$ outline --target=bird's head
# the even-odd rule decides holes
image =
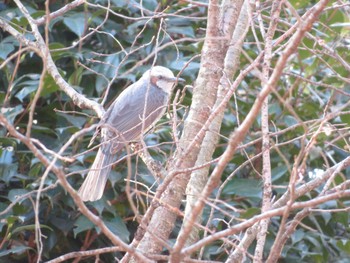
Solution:
[[[156,86],[161,89],[165,92],[167,93],[171,93],[172,88],[174,84],[178,81],[183,81],[183,79],[175,77],[172,71],[167,68],[160,66],[155,66],[149,70],[148,70],[142,75],[146,78],[149,78],[152,85]]]

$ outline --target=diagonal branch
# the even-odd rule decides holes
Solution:
[[[192,209],[192,216],[187,220],[193,221],[198,213],[202,210],[205,204],[206,197],[210,195],[217,185],[224,170],[234,154],[238,146],[244,139],[255,119],[259,113],[265,99],[275,88],[286,64],[289,58],[296,50],[306,32],[310,30],[313,24],[316,20],[329,1],[330,0],[323,0],[314,6],[313,10],[303,23],[301,23],[298,29],[282,54],[276,64],[278,65],[274,70],[268,81],[264,86],[262,90],[258,95],[250,111],[243,122],[237,129],[236,131],[231,134],[228,146],[211,175],[199,199],[196,204]]]
[[[94,101],[88,99],[83,95],[79,93],[70,86],[64,79],[59,72],[45,43],[45,41],[39,31],[34,19],[30,15],[28,11],[19,0],[14,0],[21,11],[27,19],[31,27],[33,32],[32,32],[35,37],[36,41],[32,41],[27,38],[8,23],[4,19],[0,17],[0,26],[3,30],[8,32],[20,42],[24,46],[28,46],[40,56],[47,67],[47,71],[53,78],[62,91],[64,91],[72,100],[74,104],[83,109],[84,108],[91,109],[96,112],[97,116],[101,118],[105,111],[102,106],[98,103]]]
[[[52,172],[56,175],[60,183],[65,190],[69,193],[80,210],[88,219],[101,229],[102,233],[104,233],[111,241],[115,246],[120,246],[124,250],[130,253],[143,262],[151,262],[148,258],[139,253],[136,249],[126,244],[117,236],[113,234],[99,217],[93,214],[87,207],[81,199],[77,193],[68,182],[63,170],[58,167],[51,162],[42,153],[34,144],[32,140],[20,133],[11,125],[3,114],[0,114],[0,122],[8,131],[10,135],[19,140],[29,148],[33,153],[46,167],[50,167]]]

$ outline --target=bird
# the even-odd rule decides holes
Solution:
[[[153,66],[143,74],[141,78],[133,84],[126,88],[115,100],[109,107],[102,117],[94,134],[93,139],[99,134],[101,135],[101,143],[93,163],[83,183],[78,191],[78,193],[83,201],[94,201],[98,200],[102,197],[109,174],[116,155],[120,151],[129,143],[138,139],[150,129],[164,114],[174,86],[179,81],[185,81],[180,78],[176,78],[171,70],[162,66]]]

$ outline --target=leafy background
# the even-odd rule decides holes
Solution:
[[[188,67],[181,73],[189,86],[194,82],[198,71],[206,23],[206,6],[191,5],[183,1],[143,1],[142,11],[138,1],[111,1],[107,12],[108,0],[91,0],[88,4],[75,8],[62,16],[53,19],[48,27],[50,48],[54,61],[63,77],[81,94],[99,101],[105,96],[106,86],[111,85],[105,107],[126,87],[138,79],[154,60],[177,73],[188,63]],[[349,102],[349,81],[349,70],[325,50],[325,45],[331,47],[346,63],[350,64],[349,10],[340,8],[327,10],[300,45],[297,54],[293,55],[276,91],[282,101],[273,93],[270,98],[270,129],[275,150],[271,154],[271,165],[276,198],[286,191],[289,180],[289,171],[296,155],[301,151],[317,127],[317,121],[324,115],[325,106],[334,111]],[[35,262],[36,257],[34,204],[38,187],[45,168],[33,154],[19,141],[8,136],[4,128],[0,127],[0,259],[4,262]],[[220,230],[260,212],[262,187],[258,172],[261,168],[261,143],[249,143],[260,138],[260,119],[257,119],[239,152],[233,158],[222,179],[223,184],[214,195],[224,202],[216,204],[220,209],[212,211],[206,208],[203,223],[212,229]],[[71,198],[59,185],[55,176],[49,172],[41,195],[39,216],[44,244],[43,260],[49,260],[69,252],[111,246],[110,241],[79,211]],[[343,209],[335,213],[317,210],[303,220],[283,250],[282,262],[350,262],[349,199],[341,199],[323,203],[318,209]],[[44,88],[36,106],[31,135],[52,151],[58,152],[71,136],[81,129],[89,127],[97,121],[92,111],[77,108],[68,96],[61,91],[53,79],[47,75],[44,80]],[[2,111],[21,133],[25,133],[28,123],[28,112],[39,84],[43,62],[34,52],[25,52],[18,60],[19,66],[15,76],[16,59],[10,61],[0,70],[0,102],[4,101],[10,89],[9,105],[2,105]],[[89,205],[118,236],[126,242],[132,240],[137,224],[125,195],[126,161],[122,160],[113,170],[103,198]],[[316,176],[318,170],[323,170],[349,156],[348,131],[350,115],[345,108],[341,114],[327,123],[331,133],[323,132],[307,160],[307,175]],[[215,152],[216,158],[224,151],[228,137],[248,113],[260,88],[260,83],[253,73],[245,78],[226,112],[221,131],[222,138]],[[95,151],[87,148],[93,132],[75,140],[63,154],[71,161],[58,161],[69,177],[69,182],[78,189],[87,170],[93,162]],[[146,138],[146,144],[152,146],[151,154],[165,166],[174,150],[169,121],[167,115]],[[134,155],[132,179],[137,181],[134,198],[142,215],[149,203],[144,183],[151,191],[154,180],[138,157]],[[0,15],[30,38],[28,22],[12,1],[6,1],[1,6]],[[255,26],[255,35],[250,31],[243,47],[244,54],[241,58],[241,69],[245,68],[261,51],[256,41],[265,41]],[[15,38],[1,30],[0,35],[0,62],[2,63],[21,47]],[[228,252],[220,241],[205,247],[203,259],[225,261]],[[186,93],[176,114],[183,120],[191,102],[192,88],[180,86],[176,89]],[[23,1],[34,18],[45,15],[44,1]],[[279,228],[281,218],[272,218],[265,250],[268,252]],[[283,12],[276,39],[295,23],[288,14]],[[289,1],[301,16],[311,5],[310,1]],[[112,262],[114,257],[121,258],[122,253],[117,252],[100,255],[103,262]],[[340,184],[349,179],[349,169],[334,178],[334,184]],[[50,11],[58,10],[69,1],[50,1]],[[322,191],[322,187],[303,196],[301,200],[310,200]],[[270,5],[267,1],[262,12],[268,24]],[[155,9],[164,10],[164,17],[151,17]],[[238,210],[225,213],[227,205],[234,206]],[[286,100],[295,112],[294,116],[286,106]],[[276,51],[271,67],[275,66],[278,56]],[[254,255],[254,245],[247,251]],[[300,119],[305,122],[304,127],[298,124]],[[306,175],[303,182],[313,179]],[[41,25],[40,30],[44,34],[45,27]],[[171,237],[176,237],[177,227]],[[180,10],[182,15],[173,15]],[[259,23],[253,18],[253,24]]]

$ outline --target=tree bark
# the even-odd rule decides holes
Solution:
[[[206,131],[202,129],[204,124],[208,118],[216,102],[218,87],[223,74],[224,60],[230,38],[225,37],[221,28],[222,23],[220,20],[220,2],[217,0],[213,0],[209,2],[208,11],[208,18],[207,31],[202,53],[201,67],[199,73],[194,89],[191,107],[184,126],[184,130],[180,140],[178,148],[175,154],[174,162],[169,169],[169,174],[192,167],[195,165]],[[159,203],[161,205],[156,208],[144,235],[137,248],[141,253],[155,254],[160,253],[163,247],[163,241],[167,240],[173,228],[177,216],[174,210],[180,207],[190,177],[190,173],[181,173],[174,177],[164,192]]]
[[[224,61],[224,73],[220,80],[217,98],[214,108],[217,108],[223,100],[226,95],[230,85],[230,81],[233,77],[239,66],[239,57],[241,53],[241,48],[246,34],[248,30],[249,23],[248,4],[246,0],[242,8],[242,2],[238,3],[234,1],[226,1],[222,8],[225,10],[230,10],[231,12],[225,12],[222,21],[230,21],[234,30],[233,35],[231,30],[227,29],[227,34],[231,34],[230,42]],[[220,129],[224,115],[224,111],[220,111],[215,117],[208,130],[202,144],[204,146],[200,150],[195,166],[201,166],[211,161],[216,147],[219,140]],[[185,220],[187,215],[191,212],[194,204],[197,200],[207,181],[210,165],[206,165],[206,166],[193,172],[186,190],[186,199]],[[190,236],[186,241],[186,246],[189,245],[198,240],[199,236],[198,234],[200,229],[194,225],[197,223],[201,224],[201,214],[199,214],[197,218],[196,222],[192,222],[193,226]]]

